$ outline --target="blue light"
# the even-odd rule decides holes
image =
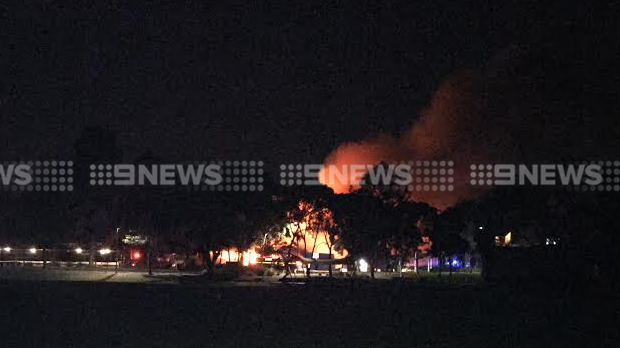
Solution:
[[[460,263],[456,258],[452,260],[452,266],[455,267],[460,267]]]

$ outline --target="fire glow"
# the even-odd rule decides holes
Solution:
[[[318,259],[323,255],[329,256],[333,259],[344,259],[348,254],[346,250],[335,251],[333,243],[337,236],[330,237],[329,233],[325,230],[326,224],[333,223],[331,219],[331,212],[324,210],[321,211],[324,221],[319,222],[318,213],[312,205],[300,201],[299,210],[305,212],[303,221],[294,221],[287,224],[282,232],[275,238],[269,241],[269,245],[277,251],[291,248],[294,250],[293,254],[297,256]],[[250,266],[258,264],[267,260],[270,262],[283,259],[279,253],[268,255],[260,255],[261,246],[255,243],[247,250],[241,252],[234,248],[222,250],[217,261],[218,264],[234,263],[239,263],[244,266]]]
[[[398,137],[382,134],[355,142],[348,142],[340,145],[329,154],[324,161],[325,168],[340,168],[357,164],[374,165],[382,162],[391,163],[424,160],[432,161],[453,160],[457,173],[467,173],[468,164],[480,162],[488,157],[488,149],[481,144],[478,134],[480,130],[488,128],[480,110],[483,104],[477,92],[476,83],[479,77],[474,72],[452,77],[446,80],[435,93],[428,107],[420,112],[416,122]],[[449,207],[462,198],[466,198],[472,195],[472,188],[462,183],[468,182],[468,176],[456,179],[454,192],[412,192],[412,200],[423,201],[441,209]],[[320,176],[320,181],[333,189],[335,193],[346,193],[359,188],[360,176],[349,173],[344,180],[326,180],[337,175],[329,173],[330,169],[324,169]],[[492,133],[488,135],[499,136]]]

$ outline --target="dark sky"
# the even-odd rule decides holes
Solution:
[[[173,0],[164,4],[107,2],[97,1],[95,5],[74,5],[69,1],[33,1],[26,4],[0,5],[0,154],[5,160],[67,157],[84,126],[100,125],[114,131],[127,161],[148,149],[165,158],[182,160],[207,159],[264,159],[272,163],[308,161],[319,162],[342,142],[360,140],[384,131],[396,135],[409,127],[446,76],[484,66],[496,54],[512,44],[551,58],[535,70],[569,66],[568,77],[560,70],[549,74],[550,91],[567,84],[578,88],[581,99],[575,107],[603,115],[617,110],[607,104],[618,96],[617,71],[615,51],[618,27],[610,9],[603,9],[608,19],[594,17],[595,9],[565,3],[555,6],[517,1],[483,7],[479,1],[461,2],[431,0],[392,4],[351,1],[223,2],[227,6],[206,4],[188,6]],[[549,98],[562,97],[562,92],[551,92]]]

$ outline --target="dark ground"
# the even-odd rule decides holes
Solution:
[[[528,295],[519,290],[483,285],[456,285],[387,281],[351,283],[347,281],[334,283],[268,285],[252,284],[207,285],[203,284],[173,285],[80,282],[14,282],[0,282],[0,347],[317,347],[558,347],[613,346],[618,320],[610,297],[583,295],[568,306],[555,295]]]

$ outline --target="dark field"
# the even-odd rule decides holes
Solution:
[[[313,347],[560,347],[609,346],[616,337],[617,318],[610,298],[584,295],[568,303],[551,294],[547,296],[525,294],[519,290],[481,285],[465,285],[387,281],[265,285],[256,283],[173,285],[79,282],[0,282],[1,311],[0,347]]]

